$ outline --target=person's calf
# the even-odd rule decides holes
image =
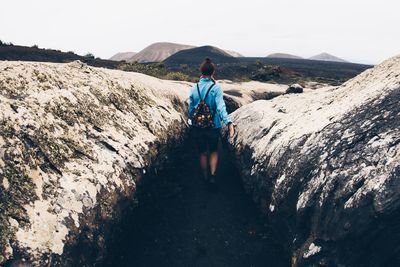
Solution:
[[[201,153],[199,159],[200,166],[204,179],[208,180],[208,162],[207,153]]]
[[[218,153],[216,150],[215,152],[211,152],[210,155],[209,161],[210,167],[210,172],[212,176],[215,176],[216,174],[218,162]]]

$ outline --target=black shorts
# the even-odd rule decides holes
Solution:
[[[220,134],[220,128],[206,129],[192,128],[191,131],[193,139],[199,151],[199,153],[206,153],[207,151],[214,152],[218,151],[218,142]]]

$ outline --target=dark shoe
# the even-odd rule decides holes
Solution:
[[[216,184],[216,175],[210,175],[209,182],[211,184]]]
[[[202,174],[201,176],[201,180],[204,186],[207,188],[209,187],[209,176],[206,176]]]
[[[216,181],[216,175],[211,175],[208,182],[209,190],[212,192],[216,192],[218,191],[218,187]]]

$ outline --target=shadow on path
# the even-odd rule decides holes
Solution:
[[[264,225],[261,217],[251,199],[245,192],[237,172],[234,167],[222,153],[218,172],[218,181],[219,191],[215,193],[209,191],[201,178],[197,162],[197,154],[192,143],[188,141],[186,145],[182,148],[173,165],[157,175],[150,175],[145,178],[138,194],[139,203],[138,207],[128,214],[116,231],[114,238],[109,247],[108,256],[105,260],[104,266],[192,266],[219,266],[241,266],[270,266],[274,267],[287,266],[289,261],[279,246],[273,242],[269,229]]]

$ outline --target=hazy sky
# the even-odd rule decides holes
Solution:
[[[2,1],[0,12],[0,40],[31,46],[36,43],[39,47],[59,49],[65,51],[74,51],[79,54],[91,52],[100,57],[107,58],[120,51],[139,51],[153,42],[165,41],[196,45],[211,45],[240,52],[246,56],[264,56],[276,52],[285,52],[307,57],[324,51],[348,60],[366,63],[377,63],[389,57],[400,53],[400,1],[394,0],[247,0],[240,1],[232,0],[205,0],[201,1],[183,0],[151,0],[139,1],[117,0],[108,1],[98,0],[14,0]]]

